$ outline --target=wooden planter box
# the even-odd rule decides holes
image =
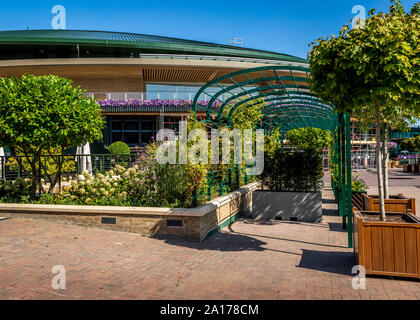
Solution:
[[[354,248],[357,264],[365,267],[366,274],[418,278],[420,279],[420,222],[416,217],[411,214],[405,214],[418,223],[366,222],[361,214],[379,214],[376,212],[362,212],[355,210],[353,215],[354,229]],[[388,217],[393,213],[387,213]]]
[[[366,192],[353,192],[352,195],[352,203],[353,207],[357,208],[359,210],[364,210],[364,197],[366,194]]]
[[[401,195],[391,195],[389,199],[385,199],[385,211],[390,212],[401,213],[399,212],[410,213],[416,215],[416,207],[414,198],[407,198]],[[360,210],[367,211],[379,211],[379,196],[373,195],[362,194],[361,197],[363,198],[361,207],[357,206],[359,205],[352,204]]]

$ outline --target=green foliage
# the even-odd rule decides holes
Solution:
[[[418,137],[406,139],[402,141],[401,140],[400,147],[402,150],[406,150],[409,152],[420,152],[420,136],[416,136]]]
[[[232,113],[231,122],[232,128],[241,130],[248,129],[254,129],[262,118],[262,110],[265,104],[264,100],[262,97],[251,103],[244,103],[238,106],[236,110]],[[232,107],[230,105],[225,108],[225,113],[228,114],[231,110]]]
[[[125,155],[130,154],[130,148],[126,143],[119,141],[113,143],[108,147],[108,151],[112,154],[117,155]]]
[[[35,195],[38,180],[36,167],[41,155],[52,149],[59,148],[63,150],[101,139],[104,125],[99,105],[92,99],[85,96],[85,91],[72,85],[72,81],[67,79],[52,75],[39,76],[25,75],[20,78],[0,78],[0,145],[9,146],[14,154],[24,154],[31,169],[32,183],[32,196]],[[58,165],[57,176],[61,175],[61,160]]]
[[[49,192],[52,192],[54,187],[56,183],[54,182],[58,179],[57,175],[60,169],[60,173],[69,173],[74,171],[76,167],[73,156],[60,156],[64,153],[59,146],[55,148],[51,148],[43,151],[39,162],[33,164],[34,165],[36,172],[41,172],[41,176],[46,176],[49,184]],[[31,165],[23,153],[19,153],[15,156],[19,157],[13,157],[9,158],[6,164],[10,170],[17,171],[22,170],[23,173],[31,173]],[[45,192],[44,188],[41,184],[41,190]]]
[[[330,132],[328,131],[317,128],[300,128],[289,131],[287,134],[287,140],[290,145],[295,148],[299,150],[304,150],[311,149],[319,151],[330,146],[332,140]]]
[[[368,188],[367,183],[362,179],[361,179],[359,175],[353,175],[352,178],[352,184],[351,182],[352,188],[352,192],[365,192]]]
[[[366,21],[364,28],[355,28],[351,30],[347,24],[341,30],[339,36],[333,36],[316,40],[309,55],[311,74],[310,89],[325,101],[333,103],[339,111],[347,112],[363,121],[370,122],[374,119],[376,111],[381,121],[395,126],[404,127],[409,123],[413,123],[420,112],[420,42],[420,18],[416,9],[418,5],[412,10],[412,14],[405,13],[403,8],[399,1],[391,1],[390,12],[376,14],[372,10]]]
[[[322,164],[322,155],[318,152],[314,150],[307,150],[300,152],[281,151],[281,148],[278,147],[265,154],[264,171],[261,177],[264,186],[268,187],[268,190],[275,191],[311,192],[320,190],[322,186],[323,171]]]
[[[6,181],[0,180],[0,203],[28,203],[30,198],[31,190],[31,184],[29,179],[18,178],[14,181]]]

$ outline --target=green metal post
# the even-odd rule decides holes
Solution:
[[[284,133],[281,137],[281,151],[284,151],[284,137],[285,139]]]
[[[224,178],[223,173],[224,172],[220,171],[219,184],[219,196],[222,196],[223,194],[223,186]]]
[[[346,138],[346,188],[347,200],[346,209],[347,213],[346,213],[348,224],[348,247],[353,249],[353,213],[352,208],[353,210],[352,203],[352,188],[351,181],[352,183],[351,160],[351,125],[350,116],[346,114],[345,116]]]
[[[212,200],[211,199],[211,183],[212,183],[210,179],[210,174],[208,173],[207,175],[208,189],[207,188],[208,201]]]
[[[239,188],[240,186],[240,175],[239,164],[236,164],[236,187]]]
[[[341,120],[341,148],[340,153],[341,159],[340,163],[341,171],[341,202],[340,206],[341,214],[343,218],[343,229],[347,229],[346,218],[346,197],[347,193],[346,186],[346,133],[345,114],[341,112],[340,116]]]
[[[339,114],[338,123],[338,139],[337,144],[338,148],[337,157],[338,163],[337,161],[338,177],[338,186],[337,190],[338,194],[338,205],[339,215],[344,218],[345,210],[344,212],[343,197],[343,175],[342,166],[341,164],[343,160],[342,154],[342,150],[343,146],[342,147],[343,138],[342,140],[343,130],[342,113]],[[344,220],[343,223],[343,227],[345,227],[344,224]]]

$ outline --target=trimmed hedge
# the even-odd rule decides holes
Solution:
[[[130,148],[126,143],[119,141],[112,143],[108,148],[109,152],[112,154],[119,155],[123,155],[130,154]]]
[[[264,172],[261,176],[263,185],[271,191],[288,192],[317,192],[322,189],[323,179],[322,154],[316,150],[293,151],[282,151],[278,148],[272,152],[265,154]]]

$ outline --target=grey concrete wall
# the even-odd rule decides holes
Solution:
[[[291,218],[295,218],[299,221],[306,222],[321,222],[322,218],[322,195],[320,192],[316,193],[291,192],[254,191],[252,195],[252,217],[257,220],[266,220],[275,219],[281,216],[283,220],[291,220]]]

